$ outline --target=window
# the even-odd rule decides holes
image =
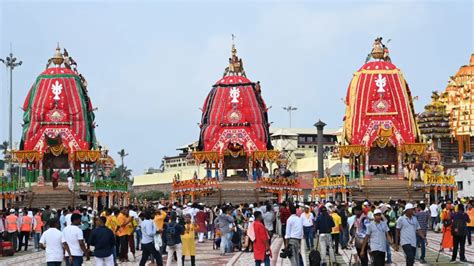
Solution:
[[[458,191],[462,191],[463,189],[463,182],[462,181],[458,181],[457,183]]]

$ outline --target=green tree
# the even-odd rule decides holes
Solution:
[[[132,169],[128,169],[127,166],[123,166],[121,165],[114,170],[118,173],[120,173],[120,177],[121,177],[125,180],[131,180],[132,174]]]
[[[126,153],[125,149],[121,149],[118,153],[119,157],[120,155],[121,161],[121,166],[120,170],[125,170],[124,165],[124,158],[130,154]],[[125,178],[124,174],[126,173],[121,171],[120,172],[120,176],[121,178]]]
[[[4,150],[3,151],[4,156],[7,152],[9,144],[8,141],[3,141],[2,145],[1,143],[0,145],[0,149]]]

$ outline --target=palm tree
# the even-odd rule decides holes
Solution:
[[[2,145],[1,143],[0,145],[0,149],[3,149],[3,154],[5,155],[7,152],[9,145],[8,141],[3,141]]]
[[[124,178],[124,158],[130,154],[126,153],[124,149],[121,149],[118,153],[119,157],[120,155],[121,161],[121,168],[120,177],[123,178]]]

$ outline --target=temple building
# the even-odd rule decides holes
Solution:
[[[348,178],[336,178],[324,180],[315,178],[315,193],[328,197],[344,199],[348,197],[361,200],[368,198],[372,200],[386,200],[392,198],[421,199],[431,190],[425,174],[431,175],[431,167],[429,173],[425,169],[423,158],[428,147],[428,143],[423,143],[416,119],[411,92],[402,72],[392,63],[387,46],[382,42],[382,38],[377,38],[365,63],[359,70],[355,72],[347,90],[345,101],[346,111],[343,120],[343,129],[342,140],[338,148],[341,159],[348,158],[350,167],[350,173]],[[421,183],[424,178],[423,186],[417,187],[415,182]]]
[[[96,207],[102,202],[104,206],[111,206],[114,202],[114,196],[119,204],[126,204],[128,199],[127,186],[120,181],[104,180],[97,173],[109,159],[96,140],[95,131],[95,115],[93,106],[88,94],[88,84],[83,75],[78,72],[76,61],[71,57],[66,49],[61,50],[58,46],[53,57],[48,60],[45,70],[36,78],[25,99],[23,106],[23,127],[21,140],[18,151],[14,149],[12,158],[17,167],[26,167],[26,173],[12,181],[13,186],[21,188],[27,185],[29,191],[35,192],[25,199],[30,206],[43,207],[51,200],[59,207],[72,206],[87,203]],[[74,184],[68,187],[59,184],[60,176],[71,178]],[[8,204],[14,204],[11,198],[6,197]]]
[[[448,162],[462,161],[464,152],[474,152],[474,54],[471,54],[469,64],[461,66],[455,75],[450,77],[450,80],[445,90],[441,93],[439,101],[446,105],[446,111],[449,115],[449,119],[451,134],[451,140],[445,144],[450,145],[452,143],[456,143],[457,149],[449,151],[444,154]]]
[[[435,104],[446,109],[446,113],[449,119],[449,135],[444,134],[437,140],[433,140],[442,156],[443,165],[449,174],[454,175],[459,196],[474,196],[474,162],[473,162],[474,148],[474,54],[471,54],[469,64],[461,66],[454,76],[451,76],[446,88],[436,99]],[[424,134],[429,138],[429,134]]]

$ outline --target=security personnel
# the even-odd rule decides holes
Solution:
[[[35,223],[34,230],[34,243],[35,251],[39,251],[40,247],[39,245],[39,241],[41,236],[43,224],[41,217],[41,213],[37,211],[34,217],[34,225]]]
[[[15,214],[15,209],[10,209],[10,215],[7,216],[5,220],[6,222],[6,227],[8,239],[12,243],[14,251],[15,250],[17,250],[19,223],[18,218]]]
[[[28,243],[29,238],[34,228],[34,220],[31,212],[31,216],[26,214],[28,214],[26,209],[25,208],[25,213],[21,212],[20,213],[20,220],[21,218],[20,225],[19,246],[17,251],[20,251],[23,245],[25,246],[24,250],[27,251]]]

